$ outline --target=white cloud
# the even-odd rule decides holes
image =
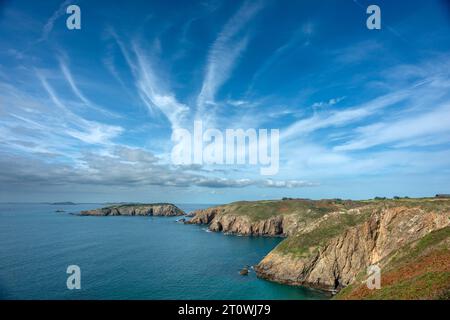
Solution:
[[[146,56],[141,51],[139,47],[135,46],[135,52],[138,63],[138,77],[136,85],[144,102],[150,109],[154,107],[158,108],[167,118],[171,122],[172,129],[180,127],[189,110],[190,110],[188,106],[178,101],[177,100],[173,93],[165,92],[158,84],[159,80],[156,78],[151,65]]]
[[[179,128],[182,124],[187,116],[190,109],[187,105],[178,101],[174,94],[169,90],[163,87],[162,83],[162,79],[158,78],[155,71],[155,65],[136,42],[132,42],[132,51],[130,52],[125,45],[114,31],[110,29],[110,33],[118,45],[133,75],[135,82],[135,86],[142,101],[149,110],[154,114],[155,108],[165,116],[170,123],[172,129]]]
[[[47,21],[43,28],[42,35],[40,40],[46,40],[53,29],[55,23],[57,19],[58,19],[66,13],[66,11],[67,7],[71,4],[71,0],[65,0]]]
[[[62,142],[63,137],[67,138],[71,137],[90,144],[110,144],[112,139],[119,135],[123,131],[122,127],[109,125],[93,121],[87,120],[73,113],[58,96],[53,88],[45,77],[38,71],[36,71],[37,78],[49,97],[51,101],[40,98],[30,96],[18,90],[13,89],[9,94],[1,96],[5,103],[9,108],[5,111],[11,121],[6,122],[11,132],[11,137],[15,137],[14,130],[14,126],[19,125],[24,125],[35,130],[48,137],[45,141],[49,144],[49,140],[55,139],[55,143],[53,147],[57,148],[59,144],[68,145],[68,141]]]
[[[205,116],[205,108],[215,104],[215,96],[217,91],[224,82],[229,78],[237,60],[242,51],[246,48],[248,40],[246,36],[240,37],[238,35],[247,24],[262,8],[261,2],[255,2],[247,1],[241,7],[225,25],[214,42],[208,54],[207,64],[202,87],[197,99],[198,110],[197,114],[197,118],[201,118]],[[203,120],[208,122],[208,119]]]
[[[193,186],[218,189],[223,188],[242,188],[252,186],[275,188],[285,187],[290,188],[308,187],[316,185],[307,182],[299,181],[282,181],[250,179],[242,178],[237,179],[206,176],[196,173],[191,173],[180,169],[174,168],[167,164],[161,163],[159,159],[150,152],[140,148],[132,148],[127,146],[115,145],[106,151],[94,152],[83,152],[78,158],[76,164],[61,162],[48,163],[47,161],[38,158],[33,160],[8,154],[0,158],[0,182],[23,185],[40,183],[47,186],[51,185],[70,184],[113,186],[127,187],[148,186],[175,187],[188,187]]]
[[[59,58],[60,68],[66,80],[69,84],[71,88],[74,93],[83,103],[83,104],[92,109],[96,111],[100,112],[105,115],[113,117],[119,117],[117,114],[103,108],[99,106],[94,103],[83,94],[76,83],[69,68],[69,67],[65,61],[60,56]]]
[[[373,40],[367,40],[362,42],[352,45],[343,49],[340,49],[334,52],[336,61],[339,64],[347,65],[350,64],[354,64],[362,62],[376,55],[379,55],[384,49],[381,43],[377,42]]]
[[[442,75],[442,71],[436,71],[434,67],[432,70],[428,69],[426,64],[422,66],[422,76],[413,78],[413,82],[405,80],[401,82],[401,87],[399,87],[396,81],[386,82],[386,86],[392,89],[386,94],[378,97],[362,104],[353,107],[337,110],[326,110],[315,112],[312,116],[300,120],[292,124],[281,132],[281,138],[286,140],[299,138],[320,129],[329,128],[335,128],[348,125],[356,125],[359,121],[368,119],[370,116],[378,115],[382,117],[382,113],[388,108],[401,104],[406,104],[407,108],[403,107],[399,109],[410,113],[414,108],[421,109],[425,107],[432,108],[440,101],[444,99],[450,87],[450,82]],[[444,60],[441,65],[446,66],[448,62]],[[329,101],[336,103],[337,99]],[[413,74],[418,75],[417,71]]]
[[[361,150],[384,144],[401,143],[405,146],[408,145],[414,145],[414,141],[419,138],[423,139],[428,137],[428,144],[433,144],[433,141],[438,144],[443,143],[442,139],[433,140],[436,138],[443,137],[450,138],[450,103],[431,111],[417,115],[413,115],[408,118],[387,122],[380,122],[372,124],[368,126],[361,127],[356,130],[357,134],[355,138],[341,145],[334,147],[335,150],[340,151]],[[444,141],[445,142],[450,142],[450,140]]]
[[[314,33],[315,27],[313,23],[307,22],[293,32],[293,35],[282,45],[275,50],[264,62],[255,73],[252,78],[249,86],[247,91],[248,93],[252,91],[258,78],[259,78],[264,74],[281,58],[293,50],[297,46],[299,45],[300,41],[304,41],[302,46],[308,46],[310,43],[310,39]]]
[[[355,122],[370,116],[383,109],[393,105],[403,100],[408,96],[408,92],[404,91],[400,91],[382,96],[362,105],[338,111],[326,111],[322,113],[318,113],[308,118],[297,121],[281,132],[281,139],[287,139],[298,138],[299,136],[304,135],[323,128],[343,126],[350,123]]]
[[[314,108],[325,107],[332,106],[338,103],[344,99],[346,98],[344,97],[336,97],[338,98],[333,98],[327,101],[324,101],[316,102],[311,106]]]
[[[266,187],[279,188],[297,188],[310,187],[317,186],[320,184],[306,181],[296,180],[280,180],[276,181],[269,179],[264,182],[264,186]]]

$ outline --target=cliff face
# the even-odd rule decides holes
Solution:
[[[283,243],[266,256],[255,268],[259,277],[278,282],[296,285],[304,285],[329,290],[338,290],[352,283],[360,272],[370,265],[379,263],[382,259],[404,246],[423,237],[432,231],[440,229],[450,225],[450,210],[441,213],[425,211],[419,207],[405,207],[386,208],[371,214],[365,222],[349,228],[343,228],[342,233],[330,239],[324,244],[318,245],[314,242],[300,252],[284,249],[295,247],[295,242],[304,237],[309,237],[315,230],[298,234],[292,239],[285,239],[291,242],[291,246],[283,246]],[[326,228],[328,220],[324,219],[323,223],[318,224],[316,228]]]
[[[140,205],[126,205],[112,206],[98,209],[83,211],[80,212],[80,215],[85,216],[179,216],[184,215],[184,212],[173,204],[150,204]]]
[[[450,300],[450,227],[445,227],[431,232],[419,239],[405,246],[398,250],[393,251],[379,262],[378,265],[381,269],[381,289],[373,290],[368,289],[366,283],[367,275],[364,269],[351,284],[339,292],[333,299],[391,299],[415,300],[419,299]]]
[[[187,215],[192,217],[193,218],[185,222],[187,224],[210,224],[215,217],[220,213],[224,211],[224,207],[213,207],[215,208],[210,208],[201,210],[197,210],[192,212]]]
[[[244,216],[229,215],[225,215],[217,218],[212,221],[209,227],[210,230],[218,232],[222,231],[226,233],[246,235],[268,235],[272,236],[283,235],[282,218],[280,217],[275,217],[265,220],[255,222],[251,222],[249,218]]]
[[[327,213],[337,209],[332,202],[319,201],[315,202],[309,201],[270,201],[248,202],[239,202],[192,212],[193,218],[186,222],[188,224],[209,224],[209,230],[213,231],[250,236],[288,236],[298,231],[308,227],[314,221],[320,218]]]
[[[393,298],[397,297],[414,298],[450,296],[450,276],[448,262],[450,258],[450,201],[443,199],[414,199],[392,200],[346,201],[337,199],[320,201],[302,200],[241,202],[193,212],[193,218],[185,223],[198,224],[208,224],[211,231],[244,235],[277,236],[287,237],[254,268],[259,277],[276,282],[293,285],[301,285],[340,293],[335,297],[348,298],[371,296]],[[365,282],[367,266],[376,264],[382,268],[382,286],[387,288],[383,294],[381,290],[367,292]],[[398,261],[399,253],[409,246],[415,246],[418,242],[426,244],[417,245],[414,255],[404,254],[407,258],[404,264],[392,271],[392,261]],[[442,230],[446,230],[446,239],[438,238],[441,244],[432,251],[423,249],[428,246],[435,233],[442,234]],[[414,288],[410,293],[404,288]],[[433,291],[429,287],[429,283],[433,283]]]
[[[282,215],[270,217],[266,219],[256,220],[251,219],[249,216],[235,214],[228,212],[226,207],[218,207],[202,210],[194,211],[194,217],[185,223],[190,224],[209,224],[209,230],[216,232],[221,232],[229,234],[235,234],[249,236],[285,236],[291,233],[296,228],[297,224],[295,216],[289,215]]]

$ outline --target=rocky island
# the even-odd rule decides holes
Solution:
[[[254,267],[258,277],[289,285],[300,285],[335,292],[334,299],[448,299],[450,295],[450,199],[436,198],[408,199],[410,198],[384,199],[362,201],[290,199],[272,201],[238,202],[193,212],[193,218],[185,223],[192,224],[207,224],[212,231],[251,236],[277,236],[286,238]],[[365,286],[366,271],[367,267],[376,264],[382,269],[381,289],[370,290]]]
[[[166,203],[156,203],[154,204],[126,204],[114,205],[102,208],[91,210],[81,211],[80,214],[82,216],[181,216],[185,214],[183,210],[172,204]]]

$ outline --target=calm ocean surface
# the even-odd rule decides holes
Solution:
[[[258,279],[252,271],[248,277],[239,275],[239,271],[243,266],[256,264],[274,247],[279,243],[280,239],[230,236],[217,233],[206,232],[205,226],[183,225],[174,221],[179,218],[149,217],[83,217],[71,215],[67,213],[100,207],[104,205],[87,204],[70,206],[61,206],[42,204],[0,204],[0,299],[324,299],[324,295],[313,290],[285,286]],[[66,269],[68,265],[78,265],[81,269],[81,290],[68,290],[66,286]],[[186,211],[207,207],[209,205],[178,205]],[[56,209],[64,209],[66,213],[55,213]]]

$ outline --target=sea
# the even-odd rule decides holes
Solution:
[[[327,299],[326,294],[307,288],[282,285],[257,278],[251,267],[248,276],[238,274],[243,267],[255,265],[280,242],[280,238],[232,236],[208,231],[205,226],[187,225],[176,221],[181,217],[96,217],[75,215],[82,210],[98,208],[105,204],[58,205],[39,203],[2,203],[0,207],[0,299],[37,299],[41,300],[54,299],[60,300],[83,299],[107,300],[150,299],[154,300],[205,299],[221,300],[228,299]],[[66,272],[69,266],[79,266],[80,289],[69,289],[66,282],[72,274]],[[177,204],[186,212],[211,206],[207,204]]]

